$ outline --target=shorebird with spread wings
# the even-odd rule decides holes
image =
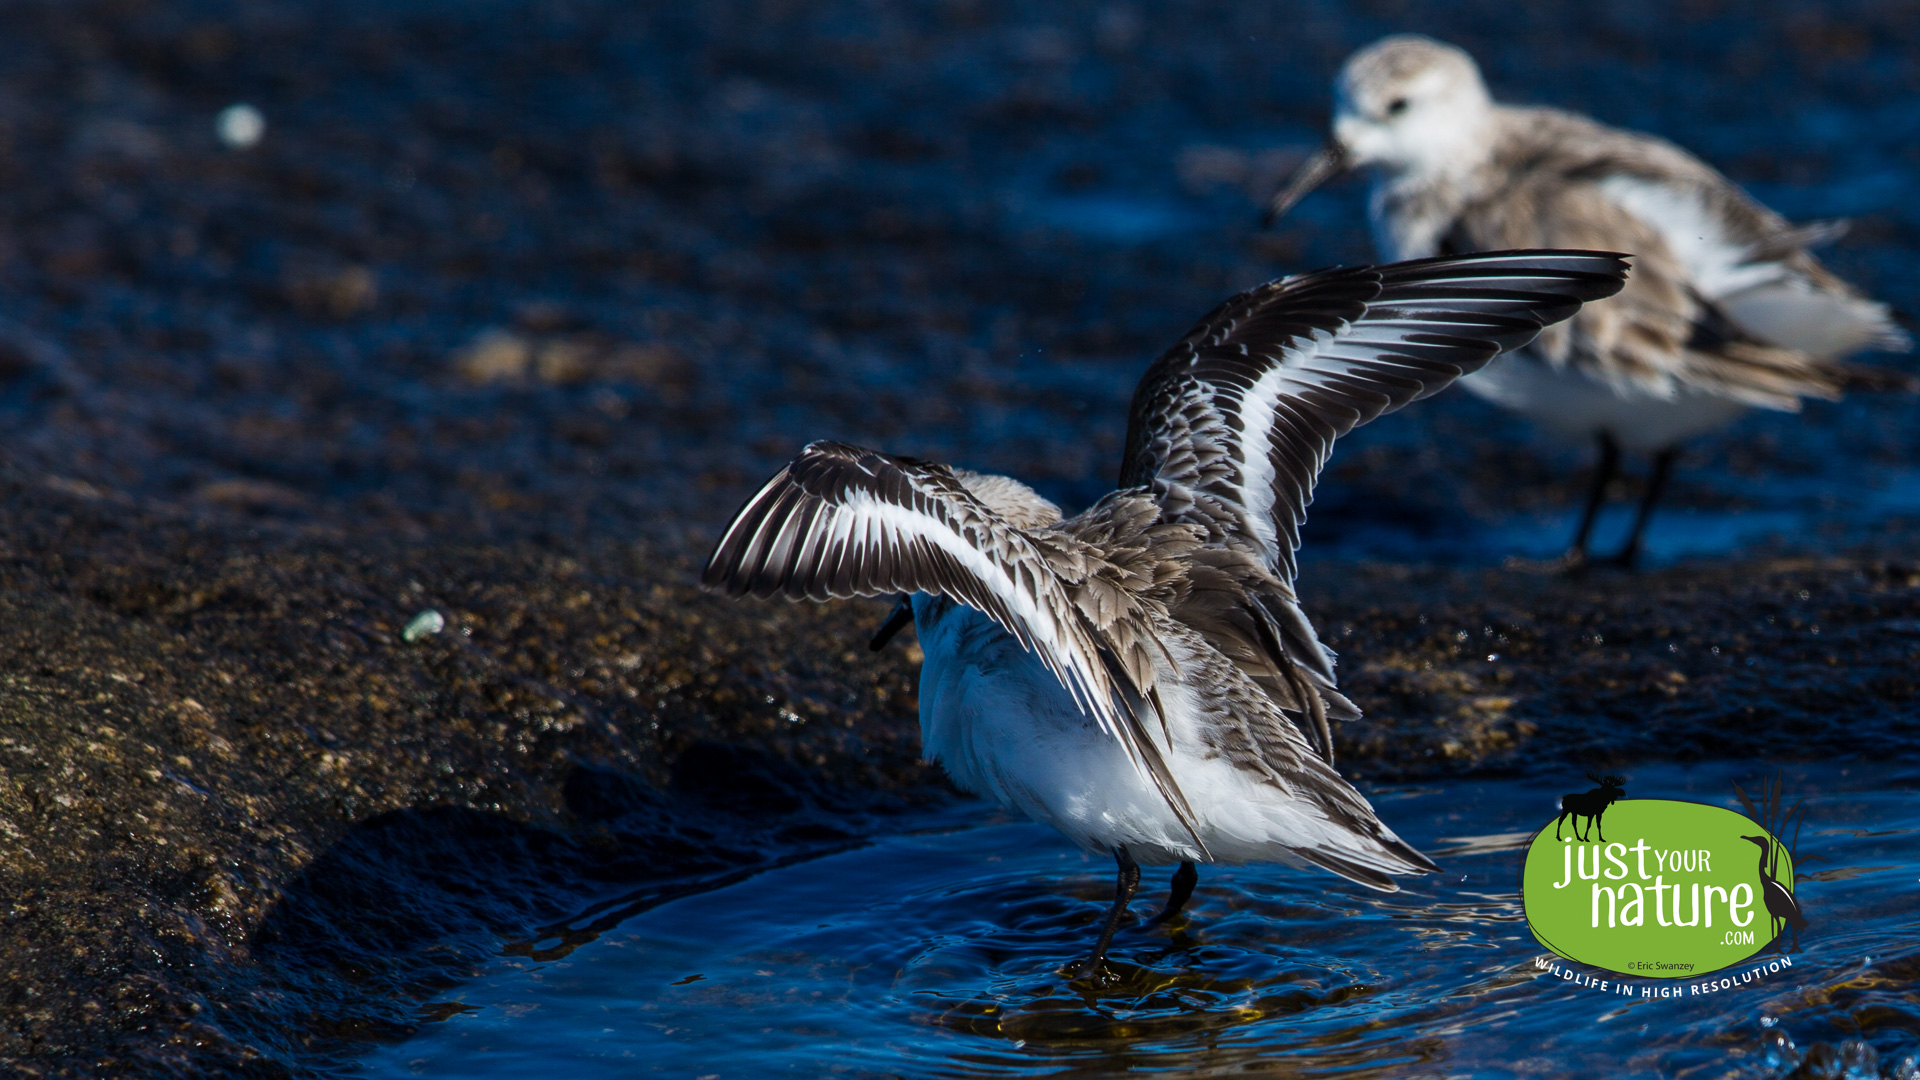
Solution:
[[[1624,450],[1653,454],[1653,468],[1627,539],[1612,561],[1631,567],[1682,441],[1730,422],[1751,407],[1798,412],[1804,399],[1838,399],[1846,390],[1917,390],[1920,379],[1839,359],[1862,348],[1904,352],[1912,343],[1884,305],[1865,297],[1824,268],[1808,250],[1841,234],[1844,222],[1794,227],[1700,160],[1669,142],[1552,108],[1506,106],[1492,101],[1472,57],[1457,47],[1415,35],[1395,35],[1362,49],[1347,60],[1336,81],[1332,139],[1281,186],[1268,211],[1270,223],[1331,175],[1355,167],[1374,172],[1370,214],[1381,259],[1402,259],[1515,247],[1564,246],[1625,251],[1634,256],[1634,278],[1619,295],[1542,334],[1534,346],[1463,381],[1463,387],[1561,433],[1598,442],[1599,463],[1567,562],[1585,564],[1592,529]]]
[[[723,533],[702,581],[731,595],[801,599],[906,594],[924,655],[919,698],[923,751],[962,787],[1052,826],[1086,850],[1111,854],[1119,865],[1116,897],[1092,955],[1070,969],[1076,977],[1096,974],[1138,884],[1141,864],[1180,864],[1162,920],[1180,911],[1197,881],[1196,863],[1280,862],[1320,867],[1377,890],[1394,890],[1393,876],[1437,869],[1391,831],[1334,768],[1330,721],[1360,715],[1336,687],[1333,661],[1296,598],[1296,546],[1315,483],[1336,439],[1359,424],[1433,393],[1621,286],[1627,266],[1614,254],[1554,250],[1505,252],[1317,272],[1274,281],[1227,300],[1151,366],[1135,390],[1119,488],[1073,518],[1020,482],[834,442],[814,442],[755,493]]]

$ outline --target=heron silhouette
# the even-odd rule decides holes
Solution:
[[[1784,932],[1783,926],[1792,928],[1792,949],[1798,950],[1798,932],[1807,926],[1807,922],[1791,892],[1774,877],[1776,858],[1773,838],[1765,836],[1742,836],[1741,838],[1760,846],[1758,869],[1763,902],[1770,916],[1773,938],[1776,944]]]

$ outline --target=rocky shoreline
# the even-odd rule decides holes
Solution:
[[[427,1003],[505,945],[538,946],[541,926],[607,894],[661,887],[840,843],[884,827],[888,813],[955,797],[917,757],[913,646],[865,651],[880,604],[733,603],[699,593],[683,554],[603,541],[566,553],[535,543],[459,546],[277,534],[218,517],[193,520],[16,481],[8,489],[0,654],[8,657],[0,781],[0,888],[7,899],[0,1060],[23,1075],[301,1075],[437,1017]],[[1310,565],[1310,608],[1341,654],[1344,685],[1368,715],[1339,731],[1343,767],[1372,781],[1708,758],[1845,758],[1920,745],[1920,565],[1859,558],[1748,563],[1570,580],[1524,572]],[[442,613],[445,629],[407,641],[406,625],[422,610]]]

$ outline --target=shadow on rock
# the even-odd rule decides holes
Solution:
[[[290,1054],[306,1063],[348,1060],[370,1043],[402,1040],[448,1012],[429,1003],[433,997],[479,974],[488,961],[504,955],[554,961],[652,906],[854,843],[845,815],[820,809],[809,777],[795,766],[752,749],[699,743],[682,755],[667,793],[624,773],[582,764],[571,771],[562,787],[564,826],[529,824],[489,810],[450,806],[392,811],[361,822],[302,870],[273,905],[249,944],[258,972],[257,1009],[236,1008],[232,1033],[273,1055]]]

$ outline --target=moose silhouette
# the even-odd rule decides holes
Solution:
[[[1561,813],[1556,819],[1556,840],[1561,839],[1560,830],[1562,822],[1572,816],[1576,839],[1585,842],[1590,838],[1580,833],[1580,818],[1588,819],[1590,833],[1598,833],[1599,842],[1605,843],[1601,820],[1606,809],[1625,794],[1623,777],[1611,775],[1598,775],[1588,771],[1587,778],[1599,786],[1584,793],[1572,793],[1562,796],[1560,803]]]

